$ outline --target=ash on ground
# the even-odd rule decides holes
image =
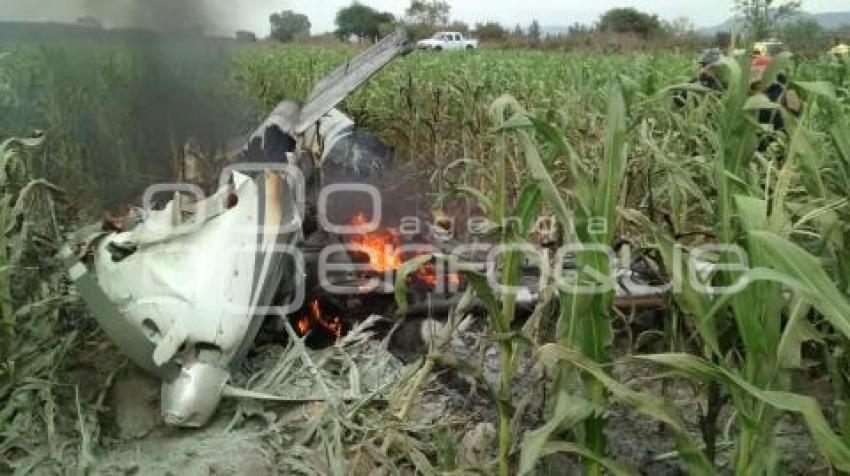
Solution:
[[[487,468],[495,459],[497,417],[485,387],[497,385],[499,377],[499,348],[489,337],[485,322],[468,317],[439,348],[423,340],[423,334],[437,341],[445,332],[445,325],[434,321],[412,321],[397,328],[390,338],[368,330],[379,318],[371,318],[332,347],[314,351],[299,345],[266,345],[256,350],[234,382],[253,392],[314,401],[286,403],[249,399],[230,400],[220,408],[212,424],[201,430],[184,430],[165,427],[158,413],[158,382],[129,365],[117,375],[108,394],[107,419],[100,445],[94,453],[97,471],[107,474],[242,474],[246,475],[323,474],[334,472],[334,459],[346,462],[345,474],[393,474],[406,471],[435,472],[442,470],[428,462],[444,452],[453,456],[454,469]],[[646,474],[683,475],[668,432],[662,425],[615,403],[607,411],[608,450],[611,457]],[[545,421],[548,398],[547,378],[526,348],[519,357],[513,393],[518,417],[516,445],[524,432],[538,427]],[[670,401],[698,437],[697,420],[701,398],[695,386],[652,379],[652,369],[646,365],[616,364],[612,371],[617,380]],[[826,468],[798,422],[787,420],[781,441],[790,474],[811,474],[812,469]],[[482,371],[473,377],[450,365],[451,358],[437,362],[417,389],[413,386],[428,352],[452,357]],[[554,456],[540,464],[539,474],[579,474],[580,462],[570,456]],[[732,472],[731,449],[721,444],[717,463],[727,472]],[[398,418],[405,390],[414,391],[412,404],[402,420]]]

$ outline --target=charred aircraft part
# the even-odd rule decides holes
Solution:
[[[85,303],[107,334],[134,363],[163,380],[161,406],[165,422],[174,426],[199,427],[207,423],[223,396],[259,396],[228,386],[231,371],[252,345],[275,294],[292,286],[303,271],[285,250],[303,242],[304,194],[301,170],[311,168],[297,162],[306,154],[312,158],[311,164],[320,168],[324,160],[348,162],[353,168],[374,158],[374,144],[355,131],[353,122],[333,107],[396,57],[411,50],[405,31],[400,30],[339,68],[317,85],[306,103],[282,102],[250,139],[243,154],[248,161],[266,163],[253,176],[234,171],[214,195],[195,201],[178,192],[162,210],[135,213],[118,227],[91,227],[61,251],[70,275]]]
[[[162,413],[168,423],[181,426],[200,426],[206,423],[216,407],[226,384],[230,365],[240,359],[250,347],[264,316],[261,310],[269,305],[282,275],[298,272],[279,250],[300,240],[297,191],[277,173],[265,172],[255,179],[233,171],[230,183],[205,200],[188,205],[179,193],[163,210],[148,212],[144,220],[133,228],[120,232],[98,233],[82,241],[75,253],[69,246],[63,253],[71,265],[70,273],[80,293],[95,317],[108,334],[135,363],[163,380]]]
[[[248,161],[278,162],[286,159],[287,154],[295,154],[297,160],[302,153],[312,157],[316,164],[322,164],[327,160],[356,169],[363,169],[373,161],[387,157],[388,149],[372,134],[356,130],[354,122],[335,107],[350,94],[396,57],[410,52],[412,47],[404,29],[400,29],[360,55],[341,66],[316,85],[307,102],[282,101],[250,137],[243,155]]]

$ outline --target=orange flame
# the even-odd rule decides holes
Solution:
[[[354,245],[355,249],[367,255],[369,259],[369,265],[375,271],[381,273],[397,270],[402,264],[402,258],[396,250],[401,246],[400,234],[397,229],[390,229],[378,230],[354,236],[349,240],[351,245]],[[369,222],[363,213],[359,213],[353,217],[351,224],[357,226],[362,226]]]
[[[342,332],[342,328],[339,317],[335,317],[329,321],[324,319],[322,311],[318,300],[313,299],[310,303],[311,317],[322,327],[331,334],[335,335],[337,339],[341,338]]]
[[[296,329],[299,335],[302,336],[306,335],[310,331],[311,327],[309,319],[306,317],[300,317],[296,323]]]
[[[315,327],[314,323],[329,333],[334,335],[337,339],[341,338],[343,329],[339,317],[335,317],[330,320],[326,320],[323,315],[319,301],[315,299],[310,301],[309,306],[309,314],[301,317],[296,322],[296,327],[297,333],[301,336],[306,335],[309,331]]]
[[[404,257],[397,251],[401,246],[401,235],[396,228],[387,228],[349,237],[349,243],[358,251],[367,255],[369,259],[369,265],[372,270],[379,273],[398,270],[404,262]],[[440,280],[436,267],[432,262],[422,266],[416,273],[416,279],[432,288],[436,288]],[[361,211],[352,217],[351,224],[355,226],[365,226],[370,220]],[[456,273],[448,273],[446,277],[448,283],[453,286],[459,286],[462,278]],[[426,253],[422,252],[411,252],[415,256]]]
[[[437,271],[437,267],[432,263],[427,263],[418,269],[416,275],[419,280],[426,285],[432,288],[436,288],[438,285],[440,280],[440,276]],[[445,275],[448,284],[454,287],[458,286],[462,283],[458,273],[450,272]]]

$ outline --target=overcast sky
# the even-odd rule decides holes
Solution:
[[[208,28],[217,32],[229,34],[238,29],[248,29],[263,35],[268,34],[268,17],[271,12],[292,9],[308,15],[316,33],[332,30],[336,11],[343,6],[350,4],[352,0],[0,0],[0,20],[49,21],[72,21],[84,14],[91,14],[100,18],[109,26],[152,26],[184,22],[188,18],[204,17]],[[568,26],[577,22],[592,23],[604,11],[615,6],[632,6],[644,11],[656,14],[665,19],[687,16],[699,27],[713,26],[726,20],[730,15],[732,0],[449,0],[453,18],[470,23],[487,20],[493,20],[507,25],[526,24],[537,18],[543,26]],[[804,9],[812,13],[850,10],[849,0],[804,0]],[[400,16],[409,4],[409,0],[361,0],[365,4]]]

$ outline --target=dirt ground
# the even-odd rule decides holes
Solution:
[[[128,363],[114,378],[109,388],[101,421],[101,444],[94,449],[95,470],[102,474],[137,475],[159,474],[212,475],[218,474],[263,475],[286,474],[277,463],[291,441],[280,441],[279,432],[269,431],[279,422],[305,422],[318,404],[288,405],[270,403],[225,401],[211,424],[198,430],[168,428],[162,423],[159,413],[159,382]],[[493,457],[496,416],[492,405],[467,379],[451,369],[438,369],[433,380],[425,386],[410,415],[410,419],[423,424],[452,420],[466,430],[457,437],[466,464],[482,463]],[[610,405],[607,415],[608,452],[613,458],[645,474],[658,475],[684,474],[675,458],[671,435],[662,425],[615,403]],[[648,365],[617,364],[613,369],[614,376],[620,381],[670,401],[697,436],[697,417],[702,399],[694,385],[652,379],[654,372]],[[828,474],[827,467],[813,447],[801,424],[789,418],[780,424],[780,448],[789,474]],[[464,360],[483,364],[485,380],[495,381],[498,375],[498,355],[494,346],[481,336],[482,325],[478,323],[453,339],[448,349]],[[530,390],[540,393],[540,398],[532,400],[523,417],[522,428],[531,430],[542,423],[546,402],[540,376],[529,358],[525,358],[516,379],[515,392],[518,400]],[[79,366],[70,377],[82,386],[93,389],[108,369],[103,359],[93,364]],[[578,474],[580,467],[574,457],[554,457],[540,468],[541,474]],[[722,474],[732,474],[731,450],[720,435],[718,463]],[[396,349],[396,353],[415,366],[416,345],[408,343],[408,349]],[[724,426],[732,416],[727,409],[720,418]],[[272,347],[257,355],[272,355],[280,349]],[[252,365],[266,365],[271,361],[258,358]],[[385,345],[375,339],[369,346],[378,347]],[[404,363],[400,358],[397,369]]]

